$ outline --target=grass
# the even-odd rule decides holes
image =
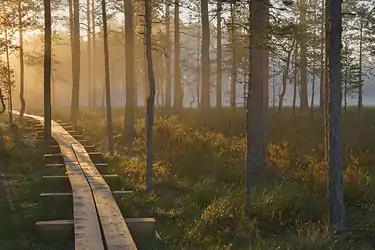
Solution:
[[[43,219],[43,215],[50,211],[38,206],[39,195],[42,189],[40,179],[41,175],[46,174],[46,170],[44,167],[42,142],[35,134],[28,130],[22,125],[18,128],[16,134],[10,134],[6,121],[7,117],[3,114],[0,118],[0,213],[1,217],[0,222],[0,249],[5,250],[40,249],[67,249],[67,244],[59,242],[45,242],[41,241],[37,234],[33,223],[38,220]]]
[[[138,119],[136,126],[138,137],[131,143],[124,141],[120,136],[123,123],[122,111],[114,110],[115,149],[116,154],[111,161],[115,171],[122,174],[124,186],[138,190],[137,194],[122,204],[124,212],[128,217],[155,216],[158,228],[166,249],[373,249],[375,244],[375,225],[374,208],[375,194],[374,179],[375,147],[373,140],[375,136],[375,113],[373,109],[365,109],[361,117],[351,110],[343,118],[345,203],[347,211],[349,232],[345,237],[334,236],[329,232],[326,192],[327,172],[323,160],[323,118],[317,113],[313,122],[308,114],[299,113],[293,117],[290,110],[285,109],[280,120],[270,113],[267,149],[267,170],[265,174],[254,179],[252,193],[252,214],[251,221],[244,216],[244,185],[245,161],[244,110],[238,110],[234,119],[234,135],[229,134],[229,110],[211,112],[209,130],[203,129],[198,110],[186,110],[178,117],[158,117],[155,122],[154,194],[147,196],[143,193],[145,178],[145,134],[144,119]],[[105,131],[105,116],[101,111],[95,115],[84,113],[79,124],[86,136],[106,150],[106,135],[97,131]],[[139,111],[137,117],[141,116]]]

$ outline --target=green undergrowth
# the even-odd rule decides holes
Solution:
[[[328,208],[326,195],[327,169],[323,162],[323,124],[318,116],[312,122],[308,116],[291,117],[287,116],[281,120],[270,119],[267,149],[267,170],[258,176],[253,176],[251,219],[247,219],[244,214],[245,139],[241,132],[236,136],[228,136],[227,131],[217,132],[221,129],[206,130],[192,125],[188,126],[175,117],[159,117],[155,119],[154,138],[154,192],[151,196],[144,195],[145,175],[145,119],[137,119],[136,128],[138,135],[132,143],[121,137],[122,117],[114,117],[115,143],[116,154],[111,160],[116,172],[121,173],[124,186],[138,191],[135,195],[124,201],[123,208],[127,217],[155,217],[157,221],[157,228],[167,249],[373,249],[375,241],[375,220],[374,207],[375,195],[373,179],[374,175],[373,167],[375,150],[373,145],[375,117],[369,112],[361,117],[351,114],[351,118],[344,116],[344,164],[345,204],[347,209],[349,233],[343,238],[332,236],[328,229]],[[106,150],[106,134],[97,131],[105,131],[105,116],[84,114],[79,124],[86,136]]]
[[[42,190],[40,178],[46,171],[43,160],[43,153],[42,140],[35,135],[32,131],[25,129],[26,125],[15,126],[14,132],[10,134],[5,114],[0,117],[0,249],[5,250],[40,249],[67,249],[65,243],[60,243],[54,242],[47,244],[39,239],[34,225],[35,221],[42,219],[44,214],[50,211],[44,210],[38,205],[39,195]]]

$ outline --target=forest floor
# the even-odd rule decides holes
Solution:
[[[7,121],[8,116],[4,114],[0,116],[0,250],[22,250],[39,249],[48,250],[69,249],[68,246],[71,242],[40,241],[34,226],[35,221],[43,219],[44,215],[51,212],[48,208],[42,207],[38,205],[39,195],[42,190],[40,178],[42,175],[47,174],[43,159],[43,141],[34,133],[24,125],[19,126],[15,133],[10,133]]]
[[[184,110],[178,118],[158,116],[155,121],[154,148],[154,193],[148,197],[143,192],[145,181],[145,133],[144,118],[145,110],[140,108],[137,112],[136,129],[138,135],[132,143],[121,137],[123,122],[123,109],[114,110],[115,157],[108,157],[108,162],[115,172],[120,174],[124,189],[134,189],[136,193],[120,205],[126,217],[156,217],[157,229],[166,249],[356,249],[374,249],[375,243],[375,160],[375,109],[366,108],[359,117],[353,109],[343,116],[344,188],[349,230],[345,237],[333,237],[328,230],[327,177],[327,171],[323,162],[324,152],[323,144],[324,136],[323,119],[317,112],[313,121],[308,114],[297,113],[294,118],[290,109],[285,109],[280,120],[270,112],[267,151],[267,171],[253,182],[252,197],[252,220],[247,219],[244,215],[245,139],[244,110],[238,109],[232,117],[229,110],[211,111],[210,130],[202,129],[202,122],[198,110]],[[25,176],[16,180],[21,184],[13,184],[10,192],[4,184],[0,185],[0,197],[9,197],[0,201],[0,215],[6,215],[0,221],[0,249],[39,249],[36,242],[33,223],[42,211],[36,206],[40,189],[34,179],[43,174],[42,153],[40,143],[35,136],[27,132],[19,132],[24,137],[29,138],[23,147],[10,137],[6,136],[6,130],[2,129],[6,144],[5,151],[9,157],[6,173]],[[105,111],[96,110],[95,114],[83,111],[78,125],[88,140],[98,145],[103,152],[107,153]],[[54,119],[68,119],[67,110],[61,110],[53,115]],[[229,135],[231,117],[234,122],[232,128],[233,135]]]
[[[114,110],[115,157],[109,158],[114,171],[121,174],[124,187],[140,191],[120,205],[128,217],[156,217],[158,232],[168,249],[273,249],[373,249],[375,245],[375,184],[372,180],[375,176],[375,109],[366,108],[360,116],[353,109],[343,116],[343,123],[345,204],[347,211],[349,233],[344,237],[332,237],[328,229],[327,172],[323,161],[324,153],[324,123],[318,109],[313,121],[309,115],[299,112],[293,117],[291,109],[284,109],[282,118],[278,119],[270,110],[268,143],[267,144],[267,171],[259,178],[254,178],[252,193],[252,220],[247,220],[244,214],[245,138],[244,109],[238,109],[233,117],[228,109],[211,112],[209,130],[202,129],[202,121],[197,110],[185,109],[178,118],[161,116],[161,111],[157,109],[158,116],[155,121],[154,148],[154,193],[147,197],[142,191],[145,185],[145,130],[144,109],[137,110],[136,130],[138,135],[134,141],[129,143],[120,136],[123,123],[123,109]],[[95,114],[83,111],[79,125],[88,139],[100,146],[103,152],[107,152],[105,111],[101,110]],[[67,111],[61,111],[54,119],[67,117]],[[232,129],[233,136],[229,136],[231,116],[234,121]]]

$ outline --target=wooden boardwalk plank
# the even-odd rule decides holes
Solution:
[[[73,200],[74,225],[75,243],[75,249],[84,250],[84,249],[91,250],[104,250],[104,246],[97,214],[95,203],[90,186],[82,170],[71,146],[71,142],[70,135],[58,124],[52,120],[52,137],[57,141],[60,146],[61,153],[64,159],[67,174],[72,188]],[[41,117],[24,114],[27,117],[34,118],[42,124],[44,119]]]
[[[97,209],[105,239],[107,250],[127,249],[137,249],[128,227],[115,200],[109,187],[94,165],[91,161],[89,155],[81,144],[72,144],[73,149],[76,153],[77,159],[92,189]]]

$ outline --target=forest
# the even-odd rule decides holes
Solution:
[[[135,190],[132,195],[118,202],[123,217],[154,217],[158,239],[156,246],[143,249],[374,249],[375,245],[375,156],[374,62],[375,48],[375,2],[368,0],[199,0],[43,0],[0,0],[0,249],[46,249],[34,231],[33,223],[46,211],[37,204],[42,184],[39,179],[48,172],[43,166],[43,152],[54,136],[54,121],[67,121],[104,155],[109,169],[120,176],[121,188]],[[28,130],[25,118],[28,114],[44,117],[44,132],[37,136]],[[67,249],[64,244],[54,242],[50,249]]]

